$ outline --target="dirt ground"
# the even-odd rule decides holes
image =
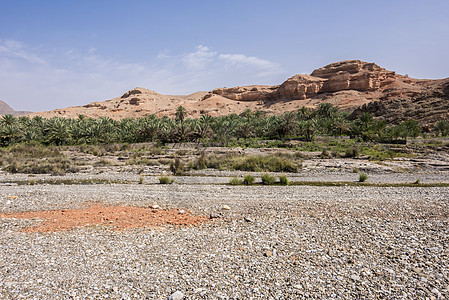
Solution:
[[[32,219],[36,218],[43,221],[22,230],[25,232],[53,232],[80,227],[108,227],[113,230],[123,230],[135,228],[160,227],[165,225],[184,226],[190,226],[206,222],[207,218],[203,216],[196,216],[187,211],[175,209],[166,210],[150,208],[127,206],[110,206],[98,203],[82,209],[58,210],[0,214],[0,218]]]

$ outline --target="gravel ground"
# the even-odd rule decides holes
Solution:
[[[10,212],[78,208],[87,202],[96,201],[108,204],[123,204],[147,207],[155,202],[163,208],[191,209],[196,214],[218,216],[202,226],[183,228],[168,227],[117,232],[95,226],[53,233],[23,233],[21,229],[39,220],[0,219],[0,298],[9,299],[25,298],[126,299],[166,299],[178,291],[190,299],[269,299],[318,298],[342,299],[355,298],[418,298],[441,299],[449,297],[449,188],[411,188],[280,186],[228,186],[196,183],[214,183],[230,179],[226,177],[183,177],[178,180],[184,184],[162,185],[137,185],[139,175],[122,173],[122,177],[137,184],[57,185],[40,184],[23,186],[11,184],[0,184],[0,212]],[[409,182],[416,179],[416,174],[377,174],[380,181]],[[447,182],[447,173],[420,174],[421,182]],[[118,178],[120,174],[106,174],[96,175],[71,175],[67,178]],[[0,181],[19,180],[28,176],[1,174]],[[340,175],[329,172],[322,175],[321,179],[349,177],[357,174]],[[145,182],[149,183],[158,178],[146,175]],[[319,176],[312,172],[307,177]]]

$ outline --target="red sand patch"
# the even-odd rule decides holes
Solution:
[[[53,232],[70,229],[78,227],[95,226],[106,226],[110,227],[114,230],[122,230],[145,227],[155,227],[165,225],[188,226],[196,225],[204,222],[208,219],[203,216],[196,216],[187,211],[181,213],[176,209],[166,210],[127,206],[116,206],[96,205],[91,207],[83,209],[42,211],[34,212],[12,213],[0,214],[0,218],[12,218],[25,219],[38,218],[44,220],[37,225],[25,228],[23,232]]]

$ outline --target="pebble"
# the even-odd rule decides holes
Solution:
[[[231,210],[231,207],[227,205],[223,205],[222,209],[225,210]]]
[[[264,252],[264,256],[266,257],[270,257],[273,256],[273,252],[269,250],[268,250]]]
[[[169,300],[180,300],[184,299],[185,295],[181,291],[177,291],[173,293],[169,298]]]
[[[147,207],[154,204],[207,216],[226,217],[226,222],[209,221],[199,226],[135,229],[124,232],[92,227],[54,233],[24,233],[22,229],[41,220],[0,219],[0,299],[42,299],[70,297],[92,299],[106,298],[119,299],[166,299],[179,290],[184,298],[267,299],[343,299],[366,298],[391,299],[401,298],[414,299],[447,299],[449,262],[447,210],[449,191],[447,187],[431,188],[364,187],[264,186],[234,186],[230,188],[212,184],[219,180],[227,182],[230,178],[179,176],[179,186],[143,185],[135,184],[135,174],[121,173],[103,173],[104,178],[129,178],[133,184],[59,185],[0,185],[0,208],[5,207],[2,212],[80,208],[86,203],[101,202],[113,205],[129,205]],[[403,180],[412,183],[417,174],[391,174],[385,175],[373,173],[372,180]],[[305,178],[334,178],[322,173],[301,173],[289,175],[295,182]],[[449,182],[449,172],[427,176],[443,182]],[[0,181],[24,175],[6,175],[0,171]],[[231,207],[232,214],[226,213],[221,202]],[[66,178],[79,178],[82,174],[68,174]],[[9,195],[18,195],[18,200],[7,200]],[[36,175],[36,181],[42,180],[47,175]],[[419,177],[427,181],[425,173]]]
[[[221,218],[221,215],[214,213],[210,213],[209,217],[210,219]]]

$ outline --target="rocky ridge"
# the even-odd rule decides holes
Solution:
[[[0,100],[0,115],[4,115],[9,114],[16,116],[19,116],[28,114],[31,112],[25,111],[16,111],[6,103],[5,102]]]
[[[76,117],[81,114],[91,117],[100,117],[104,116],[119,119],[127,117],[141,117],[153,114],[160,116],[174,116],[177,107],[181,105],[185,107],[189,116],[195,118],[205,114],[216,116],[220,116],[234,113],[239,114],[247,109],[254,110],[259,110],[269,114],[281,114],[288,111],[294,111],[303,106],[313,108],[324,102],[332,104],[340,108],[351,112],[355,110],[373,110],[380,105],[386,104],[384,114],[386,119],[396,120],[399,115],[408,115],[412,116],[415,106],[409,105],[403,110],[396,112],[390,112],[396,106],[388,104],[400,100],[409,103],[422,100],[424,104],[420,109],[426,109],[425,103],[430,96],[440,101],[438,112],[433,112],[433,105],[426,108],[433,117],[429,120],[424,116],[420,121],[426,123],[443,118],[449,118],[448,114],[444,112],[448,100],[449,79],[433,80],[414,79],[407,76],[397,74],[375,64],[358,60],[349,60],[330,64],[313,71],[310,75],[300,74],[294,75],[281,84],[273,86],[257,85],[215,89],[209,92],[199,92],[186,96],[176,95],[172,96],[164,95],[142,88],[135,88],[116,98],[101,102],[93,102],[83,106],[60,109],[32,114],[47,117],[59,116],[64,117]],[[376,104],[369,104],[377,101],[381,102]]]

